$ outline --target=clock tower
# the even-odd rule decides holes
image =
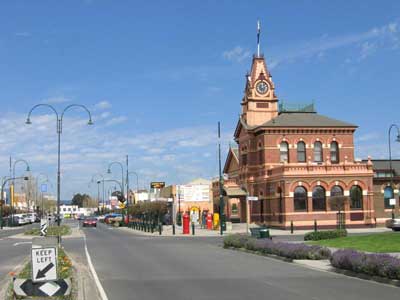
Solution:
[[[258,23],[257,46],[257,54],[253,56],[252,64],[250,74],[246,74],[246,80],[245,93],[241,104],[242,106],[242,111],[241,118],[250,126],[258,126],[274,118],[278,115],[278,100],[275,94],[275,88],[272,77],[267,68],[264,56],[260,53],[259,48],[260,26]]]

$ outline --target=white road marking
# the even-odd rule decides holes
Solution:
[[[30,242],[18,242],[13,244],[13,246],[17,246],[23,244],[32,244],[31,240]]]
[[[90,270],[93,276],[100,294],[102,300],[108,300],[108,298],[100,281],[98,277],[92,262],[90,255],[88,251],[86,239],[86,235],[84,235],[85,249],[85,251],[86,255]]]

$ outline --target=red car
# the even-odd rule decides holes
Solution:
[[[85,218],[87,219],[83,220],[82,226],[85,227],[90,226],[97,227],[97,219],[95,218]]]

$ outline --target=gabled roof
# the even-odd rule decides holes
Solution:
[[[230,162],[231,162],[233,158],[239,166],[239,162],[238,153],[239,152],[238,148],[234,148],[230,147],[229,150],[228,155],[225,162],[223,170],[224,173],[228,173],[230,164]]]
[[[263,127],[352,127],[356,128],[356,125],[338,120],[321,115],[314,112],[306,112],[308,113],[300,112],[283,112],[285,113],[280,113],[277,117],[261,125]]]

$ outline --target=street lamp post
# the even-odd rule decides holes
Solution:
[[[128,175],[134,174],[136,177],[136,187],[138,193],[139,191],[139,178],[137,173],[133,171],[129,171],[131,172],[128,172]]]
[[[104,181],[102,183],[102,202],[103,212],[104,210],[105,193],[104,186]],[[94,182],[96,177],[100,177],[104,180],[104,178],[103,174],[99,173],[92,175],[91,183],[92,182]],[[100,184],[101,181],[96,180],[97,184]]]
[[[39,184],[40,184],[39,180],[41,176],[45,177],[46,180],[43,182],[49,182],[49,179],[47,175],[42,173],[39,173],[36,177],[36,196],[35,194],[36,205],[36,207],[38,202],[37,195],[38,197]],[[43,218],[43,192],[42,190],[40,191],[41,195],[41,218]],[[40,188],[41,190],[41,185]]]
[[[122,163],[117,161],[115,161],[110,163],[109,162],[107,173],[109,174],[113,173],[111,171],[111,167],[114,165],[119,165],[121,168],[121,183],[120,188],[121,186],[121,192],[123,199],[125,198],[124,195],[124,181],[125,183],[124,176],[124,168]],[[124,210],[122,210],[123,221],[125,221],[124,214]],[[127,204],[126,205],[127,207]]]
[[[13,227],[14,223],[13,225],[14,221],[14,196],[15,184],[15,180],[13,179],[12,182],[13,189],[12,190],[12,195],[10,195],[12,201],[10,201],[11,215],[12,216],[11,223]],[[24,163],[26,166],[26,172],[28,172],[30,171],[30,167],[27,161],[23,159],[18,159],[13,163],[12,174],[12,178],[14,178],[15,178],[15,173],[16,165],[19,163]]]
[[[18,178],[13,177],[12,178],[8,178],[4,180],[1,186],[0,211],[0,229],[3,229],[3,215],[4,197],[4,187],[7,182],[12,180],[13,181],[20,179],[29,180],[29,177],[16,177]],[[11,216],[11,222],[13,225],[13,213]]]
[[[390,186],[391,184],[392,195],[394,198],[393,179],[393,173],[392,162],[391,143],[391,132],[392,128],[396,128],[397,130],[397,134],[396,141],[399,142],[400,142],[400,129],[396,124],[392,124],[389,128],[388,133],[388,137],[389,155],[389,162],[391,177]],[[392,205],[392,219],[394,219],[394,205]]]
[[[55,108],[51,105],[47,104],[38,104],[31,108],[28,114],[27,121],[26,119],[26,124],[32,124],[30,118],[32,113],[36,108],[41,107],[47,107],[55,113],[56,117],[56,122],[57,120],[56,126],[58,138],[58,149],[57,172],[57,223],[60,227],[60,190],[61,182],[60,169],[61,159],[60,161],[61,153],[61,136],[64,116],[65,112],[72,108],[80,108],[84,110],[88,113],[89,118],[88,125],[93,125],[93,123],[90,111],[88,110],[86,106],[78,104],[73,104],[69,105],[62,110],[60,115]]]

